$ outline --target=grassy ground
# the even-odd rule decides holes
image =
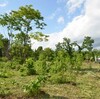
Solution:
[[[23,91],[23,85],[27,84],[28,83],[32,80],[36,78],[36,76],[21,76],[20,72],[14,69],[10,69],[4,68],[8,71],[10,76],[6,77],[0,77],[0,99],[100,99],[100,64],[96,63],[85,62],[83,65],[83,67],[79,72],[76,78],[76,84],[71,83],[59,84],[54,84],[46,83],[45,86],[41,87],[41,91],[39,95],[37,96],[31,97],[33,96],[27,96]]]

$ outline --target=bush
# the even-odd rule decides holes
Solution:
[[[23,73],[26,73],[23,75],[32,75],[36,74],[36,72],[34,68],[34,63],[32,59],[33,58],[29,58],[27,59],[25,64],[23,64],[23,67],[19,70]]]
[[[31,83],[24,86],[23,89],[24,87],[24,92],[28,93],[30,95],[35,95],[39,93],[40,89],[40,82],[39,84],[37,79],[36,81],[32,81]]]
[[[1,72],[0,70],[0,78],[8,78],[8,74],[5,72]]]
[[[76,74],[74,72],[70,71],[64,71],[66,72],[61,71],[55,74],[52,74],[49,80],[51,83],[56,84],[57,83],[58,84],[69,83],[73,84],[71,83],[76,83]]]
[[[82,65],[83,59],[83,55],[81,54],[77,54],[75,58],[75,69],[80,70]]]
[[[49,80],[50,80],[50,82],[54,84],[57,83],[61,84],[66,83],[66,76],[62,74],[64,73],[60,72],[56,74],[53,74]]]
[[[20,57],[13,57],[12,61],[22,65],[24,63],[24,59],[23,59]]]
[[[0,96],[3,97],[7,95],[10,95],[11,93],[9,88],[0,88]]]
[[[8,60],[8,58],[6,57],[2,57],[0,60],[3,62],[7,62]]]
[[[40,90],[40,87],[44,84],[45,78],[45,76],[40,76],[35,80],[31,81],[31,83],[23,86],[24,92],[25,92],[30,95],[35,95],[39,94]]]
[[[12,75],[9,71],[4,70],[0,70],[0,78],[7,78]]]
[[[20,69],[21,75],[22,76],[27,76],[28,75],[27,70],[26,66],[25,68],[26,65],[22,65]]]
[[[43,74],[47,73],[47,72],[49,68],[47,64],[46,65],[46,61],[41,60],[43,61],[41,61],[39,60],[35,62],[35,69],[38,75],[39,74]]]
[[[66,78],[66,82],[69,83],[76,83],[76,77],[77,73],[72,70],[67,71],[65,72]]]
[[[11,62],[7,62],[8,67],[11,69],[19,70],[20,68],[20,64],[16,61],[9,61]]]

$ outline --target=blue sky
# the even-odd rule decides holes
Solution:
[[[67,23],[71,21],[73,18],[74,17],[78,15],[79,15],[79,14],[81,10],[80,9],[76,9],[78,10],[73,14],[68,14],[67,8],[66,5],[66,0],[0,0],[0,4],[4,6],[1,6],[0,9],[0,13],[2,14],[8,12],[12,10],[17,10],[20,6],[29,5],[29,4],[33,5],[34,8],[39,10],[44,18],[46,20],[44,20],[47,25],[43,31],[45,33],[59,32],[60,31],[65,27]]]
[[[8,13],[12,10],[18,10],[19,7],[22,6],[30,4],[33,5],[34,8],[39,10],[44,18],[46,20],[44,20],[47,25],[44,30],[42,30],[43,33],[48,34],[49,34],[49,41],[45,43],[46,42],[40,42],[42,43],[36,42],[34,43],[33,48],[37,48],[38,46],[49,47],[54,48],[56,43],[63,41],[61,40],[65,37],[69,38],[73,41],[77,41],[81,44],[84,37],[85,36],[91,36],[95,41],[95,45],[94,43],[95,48],[100,48],[99,43],[100,45],[100,36],[99,38],[100,32],[100,0],[0,0],[0,14],[7,13]],[[6,30],[0,27],[0,32],[2,32],[5,34],[6,34]]]

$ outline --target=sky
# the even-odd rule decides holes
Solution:
[[[90,36],[95,40],[94,47],[96,48],[100,48],[100,11],[100,0],[0,0],[0,14],[8,13],[12,10],[19,10],[17,9],[21,6],[32,4],[34,8],[39,10],[44,18],[44,21],[47,25],[44,30],[40,31],[43,32],[45,34],[49,35],[49,41],[47,42],[37,42],[33,40],[32,41],[32,48],[34,49],[39,47],[37,46],[43,46],[44,48],[49,47],[53,49],[55,48],[55,44],[59,43],[57,42],[62,42],[63,38],[66,37],[71,39],[71,41],[76,41],[80,44],[81,44],[85,36]],[[6,31],[0,27],[0,31],[2,31],[6,36]]]

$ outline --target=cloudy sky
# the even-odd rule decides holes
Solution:
[[[25,5],[32,4],[34,8],[39,10],[44,18],[46,20],[44,20],[47,25],[43,31],[42,29],[42,32],[49,35],[49,41],[47,42],[37,42],[33,41],[33,48],[37,48],[39,46],[48,47],[55,48],[55,44],[62,41],[62,38],[66,37],[71,39],[73,41],[77,41],[80,43],[81,43],[85,36],[91,36],[95,41],[94,45],[96,49],[97,48],[100,48],[100,11],[100,0],[0,0],[0,14],[2,14],[6,12],[8,13],[12,10],[16,10],[21,6]],[[6,31],[1,28],[0,27],[0,31],[4,31],[3,32],[6,36]]]

